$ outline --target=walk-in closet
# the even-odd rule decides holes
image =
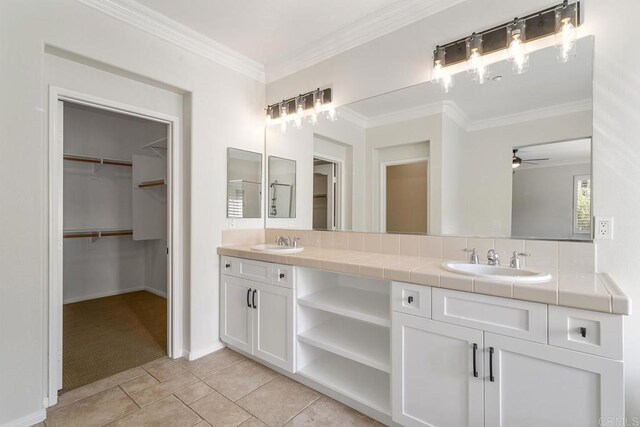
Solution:
[[[166,124],[131,115],[65,102],[60,120],[63,125],[63,206],[62,219],[64,231],[63,248],[62,371],[61,389],[67,391],[154,360],[167,354],[167,147],[168,129]]]

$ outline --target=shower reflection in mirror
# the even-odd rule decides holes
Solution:
[[[228,147],[227,158],[227,218],[261,218],[262,184],[262,154]]]
[[[269,191],[268,210],[270,218],[295,218],[296,214],[295,208],[296,206],[296,163],[294,160],[286,159],[274,156],[268,156]]]

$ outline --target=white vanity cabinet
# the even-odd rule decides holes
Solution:
[[[294,372],[294,298],[293,271],[290,266],[281,266],[255,261],[227,257],[223,257],[223,271],[221,277],[221,338],[225,343],[290,372]]]
[[[557,335],[561,325],[547,325],[547,305],[428,287],[431,293],[432,317],[404,314],[395,303],[392,318],[392,417],[395,422],[408,426],[569,426],[598,426],[601,417],[616,417],[621,420],[624,415],[623,361],[597,356],[598,347],[577,351],[548,344],[548,330]],[[583,320],[578,325],[593,325],[595,319],[604,324],[603,314],[583,311],[572,315]],[[577,332],[565,326],[565,334],[570,337]],[[393,282],[394,291],[407,285]],[[588,333],[594,335],[592,326]]]

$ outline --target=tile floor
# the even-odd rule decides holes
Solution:
[[[163,426],[231,426],[255,427],[260,426],[360,426],[375,427],[383,425],[368,417],[307,387],[226,348],[189,363],[186,359],[171,360],[165,357],[60,395],[58,404],[48,410],[47,420],[42,425],[51,426],[142,426],[146,425]]]

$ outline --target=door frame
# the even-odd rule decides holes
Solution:
[[[48,308],[48,315],[45,319],[48,335],[45,339],[45,346],[48,350],[48,365],[46,406],[56,405],[60,370],[58,348],[62,349],[63,261],[63,161],[62,155],[64,149],[61,138],[56,137],[60,131],[58,121],[63,117],[59,101],[77,104],[145,119],[166,124],[168,128],[167,143],[167,280],[167,308],[168,312],[167,339],[167,352],[169,357],[174,358],[183,356],[183,241],[181,232],[183,205],[181,176],[183,172],[180,148],[181,123],[179,118],[163,113],[55,86],[49,86],[48,115],[49,124],[48,137],[48,219],[48,294],[44,297]]]
[[[430,171],[430,157],[422,157],[417,158],[389,161],[380,162],[380,191],[379,214],[380,222],[379,226],[380,232],[385,233],[386,231],[386,178],[387,174],[386,170],[388,166],[393,166],[410,164],[423,162],[427,161],[428,198],[427,196],[427,232],[430,228],[430,224],[431,216],[429,211],[430,207],[431,186]]]

